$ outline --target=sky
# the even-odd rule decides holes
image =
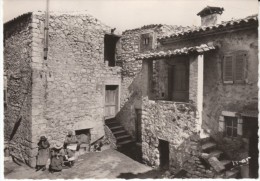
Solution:
[[[200,10],[207,6],[215,6],[224,7],[225,10],[222,15],[222,20],[224,21],[233,18],[241,18],[258,13],[258,0],[50,0],[50,11],[86,11],[104,23],[121,31],[140,27],[144,25],[153,24],[158,24],[181,25],[185,26],[200,25],[200,17],[196,15]],[[3,22],[6,22],[18,16],[27,12],[40,10],[44,11],[46,8],[46,0],[3,0]]]

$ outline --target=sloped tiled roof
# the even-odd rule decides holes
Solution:
[[[185,55],[193,53],[200,54],[201,54],[208,51],[216,49],[216,47],[212,45],[201,44],[200,46],[189,47],[189,48],[186,47],[179,49],[165,51],[155,52],[150,52],[136,56],[136,57],[134,58],[143,60],[148,59],[155,59],[168,58],[173,57],[179,55]]]
[[[174,25],[160,24],[148,24],[150,25],[145,25],[141,27],[132,29],[129,29],[122,32],[122,34],[126,34],[126,33],[135,31],[151,29],[158,29],[162,30],[162,32],[158,34],[158,37],[169,35],[183,30],[187,28],[186,27]]]
[[[134,31],[146,29],[159,28],[163,26],[163,24],[151,24],[149,25],[145,25],[139,28],[131,29],[126,30],[121,33],[124,34],[130,31]]]
[[[237,26],[245,26],[253,24],[257,25],[258,23],[258,15],[252,15],[245,18],[227,21],[225,21],[219,24],[215,25],[207,26],[203,26],[197,27],[187,28],[182,31],[161,37],[158,38],[159,41],[168,40],[166,39],[182,38],[190,36],[199,34],[200,33],[214,31],[219,31]]]

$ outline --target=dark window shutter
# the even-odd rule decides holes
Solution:
[[[224,83],[233,83],[233,59],[232,55],[228,55],[224,57],[223,70],[223,79]]]
[[[248,55],[244,52],[238,52],[236,55],[236,57],[234,65],[234,81],[237,83],[243,83],[245,79],[245,71],[246,65],[245,67],[246,63],[245,65],[246,61],[246,56]]]

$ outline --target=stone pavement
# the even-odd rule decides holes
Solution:
[[[61,173],[50,173],[47,171],[40,171],[36,172],[35,170],[24,165],[19,166],[15,163],[11,161],[5,162],[5,167],[4,174],[6,179],[72,179],[77,178],[81,179],[92,178],[109,178],[107,179],[116,178],[156,178],[160,177],[162,173],[140,163],[135,161],[123,154],[115,150],[109,149],[101,152],[93,152],[80,156],[78,160],[73,167],[68,169],[64,169]]]

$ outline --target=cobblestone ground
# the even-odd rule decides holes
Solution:
[[[72,168],[66,169],[59,173],[50,173],[47,171],[40,171],[36,172],[35,170],[24,165],[19,166],[15,163],[11,161],[5,162],[5,166],[4,173],[6,179],[68,179],[72,179],[77,178],[81,179],[92,178],[109,178],[107,179],[116,178],[158,178],[163,174],[159,171],[153,170],[149,167],[137,162],[123,154],[115,150],[109,149],[98,153],[94,152],[90,153],[80,156],[78,160]]]

